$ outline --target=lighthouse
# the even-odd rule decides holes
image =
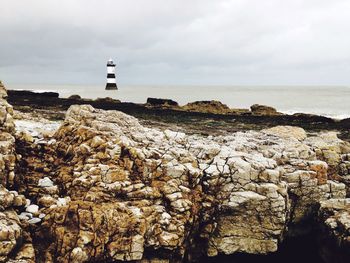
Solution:
[[[115,65],[112,59],[109,59],[107,63],[107,77],[106,90],[115,90],[119,89],[117,87],[115,73]]]

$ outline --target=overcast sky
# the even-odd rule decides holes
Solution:
[[[350,85],[350,0],[344,0],[162,0],[32,0],[28,1],[0,0],[0,77],[5,83],[60,84],[97,84],[105,82],[106,62],[110,57],[116,60],[118,81],[121,84],[186,84],[259,85],[296,85],[300,84],[315,85]]]

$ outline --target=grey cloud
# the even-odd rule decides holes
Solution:
[[[11,83],[72,83],[91,84],[103,82],[105,73],[105,62],[110,56],[117,60],[119,81],[125,84],[273,84],[348,84],[350,63],[349,36],[350,18],[347,13],[350,8],[350,2],[345,0],[311,0],[307,1],[297,0],[240,0],[224,1],[196,0],[192,1],[178,0],[131,0],[127,1],[117,0],[42,0],[20,1],[1,0],[2,16],[0,26],[0,78]],[[21,71],[21,80],[17,78]]]

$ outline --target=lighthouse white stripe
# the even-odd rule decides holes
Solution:
[[[107,67],[107,73],[112,74],[116,73],[115,72],[115,68],[113,67]]]
[[[116,83],[116,79],[114,78],[112,79],[108,78],[107,81],[107,83]]]

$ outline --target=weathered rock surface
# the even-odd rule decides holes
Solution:
[[[350,199],[349,198],[345,199],[332,199],[321,202],[319,213],[319,220],[321,224],[323,232],[321,236],[322,251],[322,255],[327,262],[348,262],[350,257]]]
[[[14,262],[31,262],[34,258],[34,250],[29,236],[23,229],[22,225],[18,216],[19,211],[23,209],[26,204],[26,200],[24,196],[17,193],[17,191],[10,191],[6,188],[13,188],[15,180],[15,166],[16,160],[14,132],[14,124],[12,116],[13,110],[6,100],[7,92],[0,81],[0,262],[5,262],[11,260]]]
[[[102,102],[90,99],[72,99],[62,98],[49,94],[24,91],[8,90],[8,102],[13,105],[15,110],[44,117],[51,120],[63,120],[67,109],[72,105],[89,104],[98,109],[111,110],[117,110],[138,118],[143,124],[173,130],[181,130],[191,134],[195,133],[199,134],[214,135],[225,135],[233,132],[251,130],[259,130],[273,127],[279,125],[293,125],[301,127],[310,132],[317,132],[327,130],[333,130],[339,132],[338,137],[350,142],[350,119],[337,120],[326,117],[307,114],[284,115],[253,115],[249,109],[231,109],[229,114],[217,114],[201,112],[181,110],[181,107],[171,106],[164,107],[160,106],[148,106],[151,104],[140,104],[128,102],[118,102],[104,101]]]
[[[298,228],[319,217],[320,225],[325,225],[327,235],[334,233],[334,228],[327,226],[328,222],[337,222],[335,238],[342,241],[348,234],[346,219],[349,208],[345,205],[338,209],[334,202],[346,203],[348,167],[350,152],[350,144],[340,140],[334,133],[307,135],[304,130],[296,127],[277,127],[259,132],[254,131],[238,132],[223,136],[209,136],[189,135],[179,132],[144,127],[134,118],[121,112],[97,110],[88,105],[70,107],[62,124],[53,134],[54,123],[47,123],[48,132],[39,129],[32,121],[26,130],[27,122],[18,122],[16,135],[10,116],[6,118],[0,134],[8,134],[0,148],[5,163],[1,173],[0,206],[0,261],[70,262],[123,261],[154,262],[176,262],[185,259],[192,261],[203,255],[232,254],[238,252],[257,254],[265,254],[276,251],[286,236],[300,233]],[[9,105],[5,111],[12,112]]]
[[[193,261],[196,256],[204,254],[211,256],[240,252],[263,254],[276,251],[279,244],[292,229],[316,216],[319,202],[333,198],[345,198],[346,192],[345,185],[329,178],[334,171],[328,169],[341,163],[327,164],[328,160],[340,160],[347,150],[347,144],[331,135],[324,135],[320,137],[307,137],[302,129],[294,127],[283,127],[257,132],[234,133],[228,136],[204,137],[166,130],[162,131],[141,126],[136,119],[120,112],[98,110],[87,105],[70,107],[65,121],[50,141],[40,143],[41,151],[25,149],[30,153],[26,158],[28,165],[21,173],[31,175],[33,182],[22,184],[27,186],[23,191],[40,205],[39,213],[45,214],[37,228],[35,240],[52,240],[49,244],[34,245],[47,252],[39,256],[41,261],[80,262],[102,260],[132,260],[151,259],[155,253],[160,258],[176,261],[186,257]],[[325,158],[324,147],[328,143],[335,149],[333,159]],[[35,166],[28,160],[37,154]],[[52,187],[50,181],[56,188],[49,191],[45,188]],[[296,135],[288,137],[286,133]]]
[[[255,104],[250,107],[250,108],[253,115],[262,115],[269,116],[278,115],[282,115],[282,113],[278,112],[277,111],[275,108],[269,106],[257,104]]]
[[[211,100],[213,101],[198,101],[189,103],[183,106],[182,107],[183,110],[189,111],[200,112],[209,113],[222,114],[226,114],[230,113],[230,109],[227,105],[222,103],[219,101]]]

